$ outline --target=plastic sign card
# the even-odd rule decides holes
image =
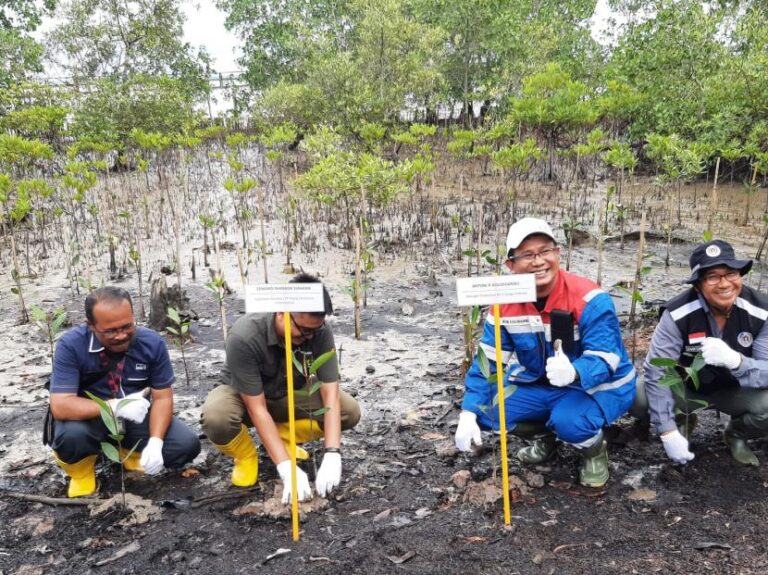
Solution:
[[[536,301],[536,290],[534,274],[512,274],[501,276],[493,276],[456,278],[458,306],[467,306],[530,302]]]
[[[285,312],[324,312],[324,301],[321,283],[289,283],[287,284],[258,284],[245,286],[245,305],[246,313]]]

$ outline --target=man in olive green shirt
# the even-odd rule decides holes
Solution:
[[[269,456],[276,465],[283,484],[283,502],[289,502],[291,493],[290,457],[286,448],[289,436],[284,336],[286,315],[282,313],[263,314],[249,314],[239,319],[230,331],[226,343],[226,362],[220,378],[224,384],[211,391],[203,405],[201,421],[203,430],[220,451],[234,458],[232,481],[235,486],[248,487],[254,485],[258,477],[258,455],[247,429],[254,426]],[[295,396],[296,441],[300,443],[324,437],[325,452],[315,483],[319,495],[326,496],[341,482],[341,430],[355,427],[360,417],[359,405],[351,396],[339,388],[337,359],[334,355],[317,370],[316,377],[321,383],[319,391],[310,395],[300,394]],[[307,366],[325,353],[336,349],[330,327],[325,324],[325,317],[333,311],[329,294],[323,286],[325,312],[289,314],[294,356],[301,364]],[[297,467],[297,495],[299,500],[311,499],[312,493],[306,473]],[[311,389],[313,379],[293,365],[294,389]],[[291,282],[296,283],[319,283],[318,279],[306,274],[298,274]],[[310,415],[323,407],[326,411],[314,418]],[[297,449],[298,456],[306,459],[306,451]]]

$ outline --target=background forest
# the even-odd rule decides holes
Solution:
[[[22,252],[29,263],[59,245],[74,290],[90,275],[81,255],[108,250],[112,275],[122,265],[136,267],[141,282],[142,237],[159,228],[176,237],[176,267],[181,266],[180,243],[184,237],[217,235],[233,224],[242,232],[243,269],[278,246],[268,245],[263,221],[280,217],[290,230],[281,241],[289,264],[291,245],[308,239],[303,225],[312,219],[337,224],[342,245],[352,248],[356,228],[364,243],[393,234],[371,226],[381,211],[418,200],[421,217],[417,236],[436,232],[441,215],[459,238],[469,232],[479,254],[479,224],[468,221],[460,206],[439,214],[434,204],[435,179],[450,193],[465,194],[472,176],[487,176],[492,185],[470,188],[473,200],[508,202],[515,218],[518,198],[534,183],[552,183],[569,191],[562,210],[564,228],[602,221],[605,230],[637,215],[645,194],[622,199],[622,188],[640,169],[654,178],[655,191],[669,196],[669,210],[680,220],[682,183],[713,178],[744,183],[747,201],[741,224],[751,221],[750,199],[768,171],[768,94],[763,85],[768,69],[768,9],[764,3],[745,0],[610,0],[609,38],[598,44],[591,30],[596,0],[550,1],[465,0],[293,1],[219,0],[228,26],[243,42],[242,76],[228,85],[235,107],[220,117],[213,117],[210,99],[215,74],[205,50],[191,46],[182,39],[183,14],[179,0],[4,0],[0,5],[0,218],[8,266],[24,319]],[[599,179],[610,183],[603,208],[585,201]],[[54,23],[42,34],[34,32],[47,16]],[[261,221],[260,239],[250,238],[251,225]],[[93,228],[89,245],[79,230]]]

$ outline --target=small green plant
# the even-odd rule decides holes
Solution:
[[[336,350],[331,350],[322,354],[314,360],[311,359],[311,352],[304,352],[300,350],[296,350],[293,355],[293,362],[294,366],[299,372],[303,374],[306,380],[306,385],[304,389],[296,390],[294,395],[308,400],[319,391],[323,383],[317,379],[317,371],[325,364],[336,356]],[[300,409],[307,414],[309,419],[313,420],[320,417],[331,409],[327,407],[322,407],[314,410]],[[315,473],[317,473],[317,464],[313,457],[313,463],[315,466]],[[299,360],[298,354],[302,355]]]
[[[51,311],[47,311],[36,305],[30,306],[30,312],[34,323],[47,339],[50,347],[52,368],[54,359],[54,344],[63,327],[66,323],[68,318],[66,310],[61,307]]]
[[[495,372],[491,374],[490,366],[490,362],[483,348],[478,346],[477,353],[477,357],[480,370],[491,388],[492,398],[491,406],[484,404],[479,406],[480,410],[486,413],[493,408],[497,408],[499,402],[499,398],[497,388],[497,377]],[[506,401],[517,389],[516,385],[511,384],[503,386],[503,400]],[[493,446],[494,454],[493,459],[494,463],[493,472],[494,481],[497,475],[496,456],[496,444],[494,441]]]
[[[124,471],[124,462],[132,455],[139,443],[139,441],[129,450],[121,460],[120,454],[123,452],[122,442],[124,438],[122,423],[113,410],[108,402],[94,395],[90,392],[86,391],[87,396],[99,405],[101,418],[109,432],[108,436],[115,443],[105,442],[100,443],[102,452],[107,458],[114,462],[119,464],[121,481],[121,490],[123,502],[123,507],[126,507],[125,494]],[[135,399],[122,399],[117,404],[115,410],[126,404],[135,401]]]
[[[700,387],[698,372],[705,366],[705,362],[700,352],[694,358],[690,366],[683,366],[677,360],[669,358],[654,358],[650,360],[650,364],[664,369],[664,373],[657,384],[669,387],[675,396],[681,400],[682,409],[677,408],[675,412],[684,415],[686,435],[692,427],[691,422],[691,417],[710,406],[706,400],[689,398],[689,385],[693,387],[694,391],[698,391]]]
[[[211,281],[204,286],[213,293],[214,297],[218,304],[222,326],[222,331],[225,342],[227,338],[227,331],[226,312],[224,300],[226,293],[226,280],[220,275],[214,275]]]
[[[462,309],[462,314],[464,337],[464,346],[465,354],[462,366],[462,378],[471,366],[477,347],[477,342],[482,332],[482,326],[481,322],[482,316],[482,309],[478,306],[467,307]]]
[[[185,372],[186,383],[189,387],[190,381],[185,355],[185,340],[188,336],[190,321],[187,319],[182,319],[178,310],[171,306],[167,307],[167,317],[173,322],[174,326],[167,326],[165,330],[177,337],[177,342],[180,349]]]

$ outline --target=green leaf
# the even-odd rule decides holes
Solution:
[[[503,393],[505,402],[516,390],[517,386],[515,385],[509,385],[502,388],[504,389]],[[496,394],[493,399],[493,406],[498,406],[498,394]]]
[[[175,328],[168,326],[165,330],[174,335],[179,336],[179,333]]]
[[[323,407],[312,412],[311,415],[312,417],[316,417],[324,414],[329,411],[331,409],[327,407]]]
[[[169,306],[167,309],[167,316],[177,325],[181,323],[181,321],[179,313],[175,308]]]
[[[107,402],[88,391],[85,391],[87,396],[99,405],[101,418],[108,430],[112,434],[116,434],[118,429],[116,417]]]
[[[324,353],[314,360],[311,365],[309,371],[310,375],[314,375],[323,365],[336,356],[336,351],[332,350]]]
[[[691,367],[692,370],[698,373],[706,364],[702,354],[698,353],[694,358]]]
[[[294,390],[294,395],[295,397],[308,398],[310,397],[310,393],[309,390],[305,389]]]
[[[682,379],[677,372],[668,372],[659,379],[658,384],[664,386],[672,388],[678,386],[682,384]]]
[[[478,347],[477,351],[477,355],[478,363],[481,372],[486,379],[490,379],[492,375],[490,372],[490,364],[486,354],[482,347]]]
[[[690,367],[685,369],[685,370],[691,381],[695,390],[698,391],[700,387],[700,383],[698,373]]]
[[[315,381],[308,391],[310,396],[315,394],[321,387],[323,382],[319,381]]]
[[[653,366],[660,367],[677,367],[677,360],[669,358],[654,358],[649,361]]]
[[[104,455],[114,462],[119,464],[121,462],[118,450],[114,445],[108,442],[101,442],[101,448]]]
[[[301,361],[297,358],[295,354],[294,354],[292,358],[293,360],[293,364],[297,371],[300,373],[304,374],[304,367]]]

